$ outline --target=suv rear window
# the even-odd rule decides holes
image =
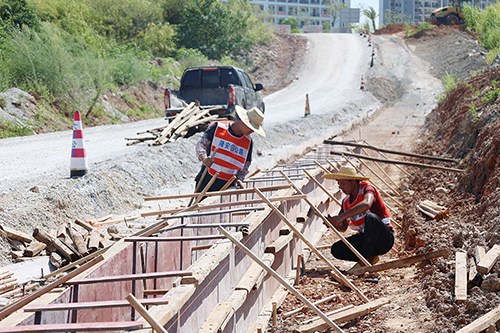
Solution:
[[[202,77],[202,87],[207,88],[218,88],[219,86],[219,72],[217,68],[213,69],[204,69],[201,71]]]
[[[199,70],[191,70],[184,73],[183,82],[183,86],[185,89],[194,88],[200,88],[200,79]]]
[[[229,84],[240,85],[240,81],[234,69],[226,68],[221,68],[220,70],[221,84],[222,87],[227,87]]]

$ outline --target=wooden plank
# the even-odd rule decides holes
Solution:
[[[325,321],[327,326],[332,328],[338,332],[343,332],[337,325],[324,315],[325,314],[309,301],[289,283],[272,269],[263,262],[253,253],[224,229],[218,226],[218,230],[222,233],[244,252],[256,262],[265,270],[277,280],[283,286],[287,289],[303,302],[312,310],[318,315],[319,315],[321,319]]]
[[[259,278],[264,271],[264,270],[257,262],[253,262],[243,276],[234,290],[246,290],[249,294],[256,284]],[[266,265],[271,266],[274,261],[274,255],[269,253],[264,253],[261,259]]]
[[[102,254],[109,249],[105,248],[93,253],[78,260],[62,268],[52,272],[44,276],[45,279],[49,279],[51,277],[61,273],[74,267],[92,259],[93,258],[98,256]]]
[[[165,242],[188,241],[197,241],[208,240],[221,239],[226,238],[222,235],[207,235],[203,236],[182,236],[160,237],[128,237],[124,238],[124,241],[129,242]]]
[[[467,325],[455,333],[475,333],[480,332],[487,329],[492,325],[493,325],[500,320],[500,307],[498,307],[493,310],[480,317],[471,323]]]
[[[477,269],[478,272],[483,275],[488,273],[496,262],[500,256],[500,245],[496,244],[485,254],[485,255],[478,264]]]
[[[484,257],[486,253],[485,247],[477,245],[474,249],[474,256],[476,264],[480,264],[479,263]]]
[[[238,189],[226,191],[218,191],[210,192],[206,193],[206,196],[234,195],[239,194],[248,194],[254,192],[254,188],[247,188],[243,189]],[[197,197],[199,193],[187,193],[189,194],[175,195],[170,196],[150,197],[145,197],[144,199],[145,201],[160,200],[166,200],[186,198]],[[283,185],[266,186],[260,187],[261,191],[265,192],[270,191],[276,191],[282,189],[290,188],[291,186],[288,184],[281,184]]]
[[[125,281],[147,279],[162,278],[169,277],[188,276],[192,275],[192,271],[170,271],[166,272],[162,272],[144,273],[125,275],[108,276],[79,279],[73,279],[64,283],[69,285],[98,283],[111,282]]]
[[[467,254],[463,252],[459,251],[456,252],[455,269],[455,299],[456,303],[462,303],[466,301],[467,297]]]
[[[464,169],[460,169],[431,165],[427,164],[410,162],[406,161],[392,160],[385,160],[377,158],[375,158],[363,155],[344,152],[339,152],[331,151],[331,154],[338,155],[344,155],[352,157],[356,157],[385,163],[398,164],[407,165],[425,168],[430,168],[440,170],[455,172],[462,172],[466,171]]]
[[[22,333],[27,332],[31,333],[60,332],[87,331],[121,331],[126,330],[141,329],[145,323],[144,321],[127,321],[123,322],[106,322],[84,323],[56,324],[32,325],[9,327],[0,328],[0,333]]]
[[[127,295],[126,299],[139,314],[153,327],[154,331],[158,332],[159,333],[168,333],[163,326],[157,322],[155,318],[152,317],[144,306],[136,299],[134,295],[130,293],[130,294]]]
[[[317,256],[327,264],[334,274],[335,277],[340,280],[339,282],[352,289],[364,302],[369,302],[368,298],[341,273],[321,252],[317,250],[314,246],[283,214],[279,209],[278,209],[256,188],[255,190],[256,192],[280,218],[284,223],[288,225],[295,235],[301,239]],[[310,201],[306,199],[309,205],[314,209],[317,214],[322,216],[324,220],[329,223],[327,219],[321,213]],[[283,172],[282,174],[294,187],[296,191],[301,191],[290,180]],[[350,242],[345,241],[350,245]]]
[[[442,249],[440,250],[434,251],[410,257],[403,258],[390,261],[379,264],[373,265],[370,267],[363,267],[354,271],[353,274],[356,275],[361,275],[367,272],[376,272],[394,268],[397,268],[410,265],[422,261],[427,260],[449,255],[452,251],[449,249]]]
[[[10,227],[2,224],[1,226],[0,224],[0,230],[2,230],[8,238],[21,241],[22,242],[26,243],[30,243],[33,239],[32,237],[27,234],[23,232],[18,231],[13,228]]]
[[[220,302],[214,307],[208,316],[198,332],[201,333],[209,333],[218,332],[222,325],[233,312],[232,309],[232,302]]]
[[[127,307],[131,304],[126,300],[110,300],[108,301],[80,302],[72,303],[41,304],[37,304],[29,305],[24,308],[24,311],[30,312],[45,311],[77,310],[82,309],[95,309],[106,308],[123,307]],[[141,304],[146,305],[151,305],[168,304],[169,298],[153,298],[149,299],[140,299],[138,300]]]
[[[292,241],[295,234],[291,231],[288,235],[284,235],[280,236],[276,239],[268,246],[266,248],[264,252],[267,253],[277,253],[282,250]],[[298,223],[296,223],[295,228],[300,231],[301,233],[304,226],[305,225]]]
[[[260,204],[265,202],[262,200],[256,199],[254,200],[248,200],[229,202],[213,204],[204,205],[200,205],[196,210],[203,210],[212,209],[231,206],[239,206],[243,205]],[[143,213],[140,215],[143,217],[177,213],[183,210],[183,208],[174,209],[162,211],[158,211]],[[281,201],[296,200],[300,200],[306,198],[306,195],[290,195],[292,196],[278,197],[272,197],[268,199],[273,202]]]
[[[449,158],[445,158],[433,156],[423,155],[404,152],[397,151],[386,149],[376,147],[371,145],[355,143],[356,142],[344,141],[328,140],[324,140],[324,143],[328,144],[337,145],[344,145],[357,147],[375,150],[378,152],[383,152],[418,158],[428,159],[441,161],[458,163],[460,161],[453,159]]]
[[[473,281],[477,274],[477,267],[474,258],[470,258],[469,263],[468,282]]]
[[[386,298],[378,298],[380,299],[355,307],[332,315],[328,317],[337,324],[341,324],[360,317],[365,315],[377,309],[382,306],[390,303],[390,299]],[[302,333],[310,333],[318,331],[323,331],[329,328],[321,319],[317,319],[310,324],[304,325],[299,327],[299,331]]]
[[[143,292],[144,296],[151,296],[164,295],[171,289],[151,289],[149,290],[144,290]]]
[[[16,311],[20,309],[32,301],[49,292],[53,289],[85,271],[104,259],[103,255],[99,255],[99,256],[90,261],[78,268],[64,276],[56,280],[42,288],[27,296],[22,298],[17,301],[6,306],[0,310],[0,319],[4,318]]]

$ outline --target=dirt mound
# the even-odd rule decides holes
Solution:
[[[408,185],[413,194],[404,203],[408,208],[403,219],[406,244],[407,248],[419,251],[426,249],[448,246],[455,252],[460,250],[468,253],[471,258],[477,246],[482,246],[487,250],[500,242],[499,228],[500,216],[500,162],[499,158],[500,142],[498,135],[500,128],[500,105],[498,83],[500,79],[500,70],[493,70],[470,79],[456,87],[440,105],[428,117],[427,128],[430,135],[428,141],[417,151],[433,155],[445,155],[461,159],[460,167],[465,171],[460,173],[425,170],[415,172]],[[435,264],[428,263],[421,266],[420,278],[426,294],[427,305],[436,315],[437,330],[441,332],[454,332],[500,304],[500,299],[495,286],[499,281],[500,263],[496,264],[488,275],[477,275],[469,283],[467,301],[462,304],[454,303],[454,261],[441,259]],[[449,218],[439,222],[425,218],[414,208],[419,200],[428,199],[448,207],[451,213]]]
[[[465,31],[465,25],[457,25],[453,26],[439,25],[440,26],[436,26],[431,29],[427,29],[420,31],[416,33],[410,37],[409,38],[415,39],[430,40],[436,38],[442,37],[447,35],[455,33],[458,31]]]
[[[405,25],[403,24],[390,24],[388,25],[375,31],[374,34],[375,35],[393,34],[405,31]]]
[[[442,79],[448,74],[458,79],[464,80],[474,73],[479,73],[488,69],[488,65],[485,56],[487,52],[472,35],[463,31],[458,27],[439,26],[421,32],[412,37],[405,39],[406,43],[413,49],[414,53],[422,59],[429,62],[430,66],[430,72],[437,78]]]

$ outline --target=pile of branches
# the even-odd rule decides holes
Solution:
[[[181,137],[187,137],[197,132],[204,131],[212,121],[219,120],[218,115],[210,115],[210,113],[219,110],[216,108],[204,109],[197,105],[193,102],[184,108],[184,110],[179,113],[175,117],[168,119],[172,121],[165,126],[137,133],[137,135],[147,134],[147,136],[142,137],[124,138],[131,141],[126,144],[131,145],[147,141],[151,141],[148,145],[163,145],[170,141],[174,141]]]

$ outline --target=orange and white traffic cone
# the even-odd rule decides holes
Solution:
[[[361,77],[361,82],[360,89],[363,90],[364,88],[363,75]]]
[[[70,177],[80,177],[88,173],[88,166],[86,158],[86,152],[84,147],[83,138],[83,133],[80,112],[76,111],[74,116],[73,135],[72,147],[70,169]]]
[[[310,115],[310,111],[309,102],[308,94],[306,94],[306,99],[305,112],[305,116],[306,116]]]

